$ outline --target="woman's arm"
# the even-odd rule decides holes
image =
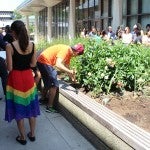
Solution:
[[[6,47],[6,60],[7,70],[10,71],[13,69],[13,65],[12,58],[13,50],[11,45],[9,44],[7,44]]]
[[[36,65],[37,60],[36,57],[36,52],[35,45],[33,43],[34,48],[34,52],[31,60],[30,67],[35,67]]]

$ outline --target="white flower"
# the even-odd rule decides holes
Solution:
[[[143,83],[144,81],[144,79],[140,78],[137,80],[137,83]]]
[[[91,76],[92,75],[90,71],[88,74],[88,76]]]
[[[103,78],[107,80],[108,80],[108,75]]]
[[[105,75],[103,72],[101,75],[102,79]]]
[[[109,65],[111,65],[109,66],[113,68],[115,66],[115,62],[111,62]]]
[[[106,58],[106,60],[107,64],[111,64],[112,60],[111,58]]]
[[[147,76],[149,74],[146,72],[145,71],[144,76]]]
[[[108,70],[108,66],[105,66],[105,70]]]

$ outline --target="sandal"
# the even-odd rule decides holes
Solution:
[[[35,136],[33,137],[32,138],[31,133],[30,131],[27,135],[27,137],[31,140],[29,141],[33,141],[31,142],[35,141]]]
[[[18,137],[17,135],[16,140],[16,141],[23,145],[26,145],[27,141],[25,140],[21,140],[19,135]]]

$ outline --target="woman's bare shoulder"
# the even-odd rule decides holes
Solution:
[[[6,46],[6,51],[8,49],[12,49],[12,45],[9,43],[7,43]]]

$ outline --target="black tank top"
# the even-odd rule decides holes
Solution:
[[[12,57],[13,63],[13,69],[16,70],[26,70],[30,68],[30,65],[32,57],[34,53],[34,44],[33,42],[33,47],[31,53],[24,55],[23,55],[19,53],[18,52],[12,43],[11,42],[12,48],[13,46],[14,53]]]

